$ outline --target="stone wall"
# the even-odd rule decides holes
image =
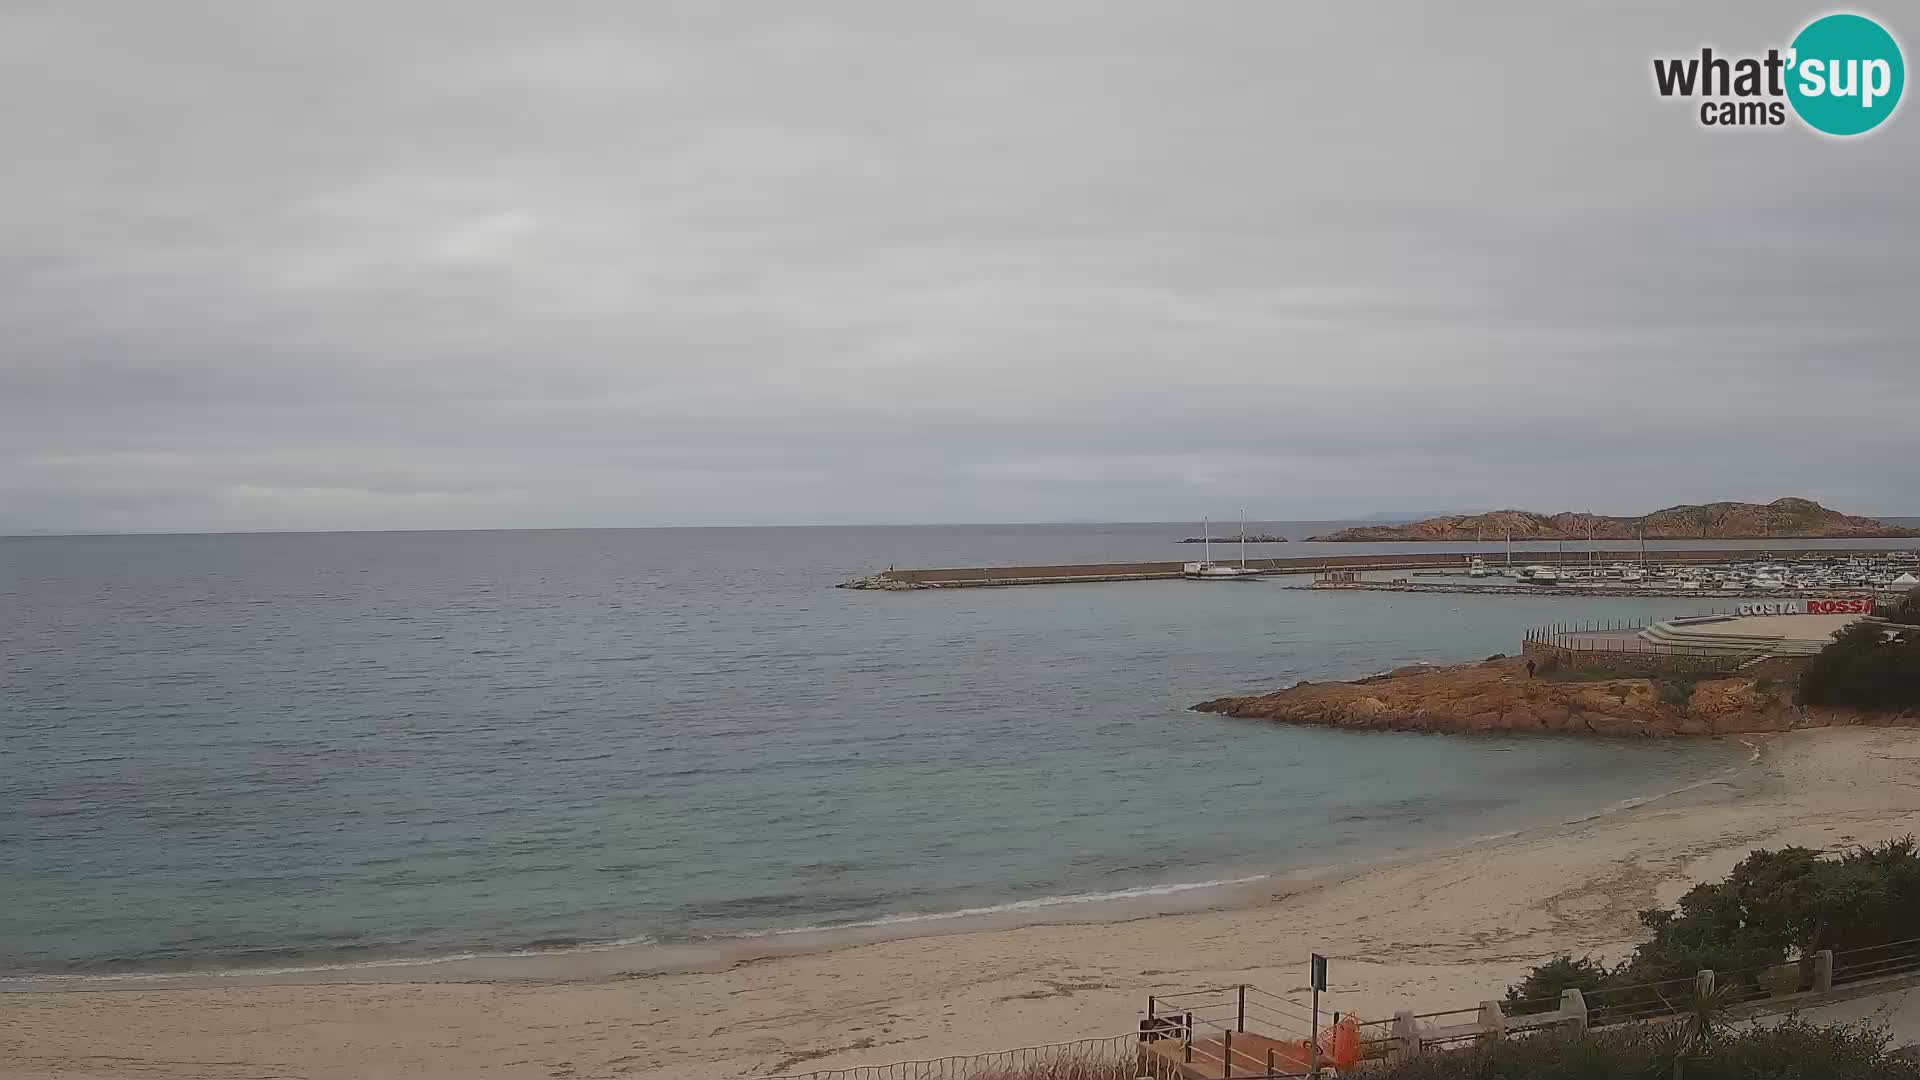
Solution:
[[[1642,678],[1731,674],[1743,659],[1737,654],[1692,654],[1663,651],[1618,651],[1577,649],[1538,641],[1525,641],[1521,652],[1544,666],[1551,660],[1564,670]],[[1801,656],[1776,656],[1738,670],[1739,675],[1783,681],[1796,681],[1812,658]]]

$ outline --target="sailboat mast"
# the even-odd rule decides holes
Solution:
[[[1207,565],[1211,565],[1210,546],[1210,518],[1203,518],[1203,564]]]
[[[1240,545],[1241,558],[1240,561],[1241,568],[1245,569],[1247,564],[1246,555],[1246,522],[1244,508],[1241,512]]]

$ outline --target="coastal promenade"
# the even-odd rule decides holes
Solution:
[[[1166,561],[888,570],[847,583],[842,587],[872,589],[958,588],[1172,579],[1180,577],[1184,561]],[[1472,556],[1507,563],[1507,553],[1472,552],[1421,552],[1252,558],[1245,561],[1249,567],[1279,574],[1310,574],[1334,571],[1383,571],[1466,567]],[[1767,554],[1751,549],[1662,550],[1643,553],[1637,549],[1600,551],[1518,550],[1511,553],[1512,565],[1579,565],[1642,560],[1642,556],[1673,564],[1720,563],[1752,559]],[[1777,560],[1813,557],[1824,559],[1879,556],[1885,549],[1801,549],[1767,555]],[[1237,565],[1238,559],[1221,560]]]

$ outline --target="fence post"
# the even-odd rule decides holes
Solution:
[[[1395,1045],[1392,1055],[1395,1060],[1408,1060],[1420,1054],[1422,1049],[1418,1031],[1418,1023],[1411,1010],[1397,1010],[1394,1015],[1391,1032]]]
[[[1484,1033],[1491,1039],[1499,1039],[1505,1036],[1505,1019],[1499,1002],[1495,1000],[1483,1000],[1479,1005],[1477,1021]]]
[[[1560,1010],[1569,1029],[1577,1035],[1584,1035],[1588,1026],[1588,1012],[1583,993],[1579,988],[1569,988],[1562,992]]]
[[[1271,1046],[1266,1050],[1266,1077],[1277,1077],[1276,1052]]]
[[[1231,1037],[1233,1033],[1232,1029],[1223,1029],[1222,1038],[1222,1077],[1226,1080],[1232,1080],[1232,1052]]]
[[[1826,992],[1832,989],[1834,962],[1834,955],[1831,949],[1818,950],[1814,955],[1813,991],[1818,992]]]
[[[1245,1032],[1246,984],[1238,985],[1237,1000],[1237,1030]]]

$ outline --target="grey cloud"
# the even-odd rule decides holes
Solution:
[[[1395,506],[1513,504],[1629,511],[1691,499],[1811,494],[1860,512],[1913,513],[1911,420],[1920,404],[1915,120],[1844,144],[1795,130],[1710,132],[1650,89],[1650,56],[1777,44],[1812,13],[1787,5],[1601,7],[1108,4],[723,8],[710,5],[254,5],[16,4],[0,24],[0,531],[555,525],[1187,517],[1245,506],[1261,518],[1329,516]]]

